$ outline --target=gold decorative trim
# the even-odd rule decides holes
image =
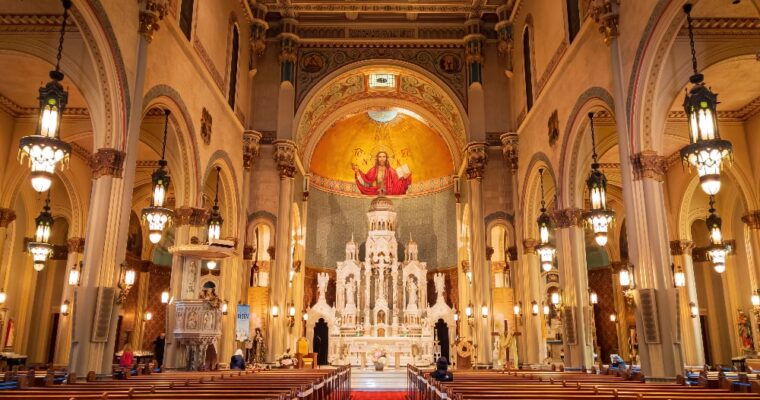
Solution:
[[[206,69],[210,74],[212,78],[217,85],[219,90],[223,92],[224,84],[224,80],[221,74],[216,67],[213,62],[213,61],[202,44],[197,37],[193,37],[193,47],[195,50]]]
[[[631,156],[631,160],[633,167],[634,180],[640,180],[647,178],[652,179],[660,182],[664,181],[665,175],[668,168],[668,162],[666,158],[659,155],[656,152],[649,150]]]
[[[69,253],[83,253],[85,244],[85,239],[80,237],[72,237],[67,240],[67,247]]]
[[[694,242],[686,240],[681,239],[675,240],[670,241],[670,249],[671,255],[677,256],[678,255],[691,255],[692,251],[695,246]]]
[[[760,229],[760,210],[752,210],[745,215],[741,218],[744,223],[747,224],[750,229]]]
[[[103,176],[121,177],[123,170],[123,166],[125,158],[125,153],[115,149],[109,148],[100,148],[90,157],[90,166],[92,170],[92,179],[97,179]]]
[[[573,227],[581,227],[584,221],[583,218],[583,214],[584,210],[577,208],[569,208],[565,209],[554,210],[551,214],[551,218],[554,225],[557,229],[561,229]]]
[[[9,224],[15,220],[16,218],[16,214],[14,210],[9,208],[0,208],[0,228],[7,228]]]

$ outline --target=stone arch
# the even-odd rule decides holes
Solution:
[[[222,215],[224,219],[224,224],[222,227],[222,238],[229,237],[237,237],[240,231],[239,230],[241,210],[241,202],[238,183],[238,180],[234,166],[228,154],[222,150],[216,150],[211,156],[203,174],[203,178],[199,187],[198,198],[199,203],[202,199],[204,184],[215,171],[216,166],[221,166],[220,181],[220,201]],[[201,203],[197,206],[203,206]]]
[[[143,113],[144,117],[152,108],[168,109],[172,112],[169,119],[175,139],[179,145],[179,149],[173,149],[178,153],[181,168],[170,168],[172,175],[181,174],[183,185],[181,196],[182,204],[187,205],[197,204],[198,200],[195,196],[201,184],[200,175],[200,157],[195,129],[187,107],[178,92],[172,87],[161,84],[153,87],[147,91],[143,98],[144,109]],[[177,187],[175,184],[175,192]]]
[[[545,197],[547,209],[551,210],[549,206],[553,201],[552,196],[556,193],[557,187],[557,178],[549,158],[542,152],[535,153],[528,165],[523,185],[521,185],[524,189],[519,209],[523,210],[523,234],[524,238],[538,238],[538,230],[535,222],[539,214],[540,192],[540,181],[539,168],[545,168],[544,175]]]
[[[589,139],[582,136],[589,124],[587,117],[588,112],[601,110],[609,113],[614,116],[614,101],[612,96],[606,89],[599,87],[593,87],[586,90],[578,99],[571,112],[565,127],[559,162],[560,168],[559,175],[558,200],[562,207],[582,207],[583,190],[578,189],[585,173],[585,169],[578,167],[580,162],[590,157],[590,148],[583,151],[579,150],[582,143],[588,143]],[[597,136],[597,148],[601,142]],[[585,154],[581,158],[579,154]]]
[[[361,108],[376,104],[379,98],[386,104],[388,99],[392,99],[395,105],[402,101],[404,106],[420,114],[433,124],[444,138],[449,146],[456,167],[461,162],[463,149],[469,138],[469,122],[464,106],[454,92],[438,78],[431,73],[413,64],[401,61],[386,59],[373,59],[348,64],[327,75],[306,94],[295,115],[294,139],[300,156],[307,168],[314,147],[330,124],[335,121],[349,109],[356,111]],[[398,84],[399,90],[394,92],[367,92],[364,75],[369,71],[386,70],[398,73],[400,77]]]

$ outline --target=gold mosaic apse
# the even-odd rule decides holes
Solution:
[[[376,110],[352,115],[337,122],[327,130],[315,147],[310,165],[311,172],[329,180],[354,183],[355,179],[352,164],[364,173],[374,166],[378,152],[387,152],[389,165],[401,174],[411,174],[412,184],[419,184],[453,175],[454,167],[451,153],[444,139],[429,126],[406,110]]]

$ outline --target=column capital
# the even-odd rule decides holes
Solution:
[[[187,225],[196,226],[204,226],[207,222],[209,211],[204,208],[189,207],[185,206],[184,207],[180,207],[174,210],[174,225],[178,227]]]
[[[266,33],[269,28],[269,25],[265,19],[268,10],[266,5],[261,2],[254,2],[248,1],[252,13],[251,32],[251,41],[252,49],[256,56],[261,56],[265,50],[266,42]]]
[[[83,253],[85,243],[85,239],[80,237],[72,237],[67,240],[67,247],[69,253]]]
[[[250,170],[252,167],[254,159],[259,155],[260,151],[260,141],[262,137],[262,133],[254,130],[246,130],[243,134],[243,164],[245,170]]]
[[[760,210],[751,210],[745,215],[741,218],[744,223],[747,224],[750,229],[760,229]]]
[[[517,133],[511,132],[500,135],[500,139],[502,147],[503,156],[510,164],[512,172],[514,173],[518,170],[519,152],[519,138]]]
[[[92,179],[97,179],[103,176],[121,177],[125,159],[125,153],[121,151],[111,148],[101,148],[91,155],[89,162],[92,172]]]
[[[583,223],[583,216],[584,210],[577,208],[567,208],[565,209],[555,210],[551,213],[551,217],[554,225],[557,229],[560,229],[574,227],[581,227]]]
[[[289,140],[276,140],[274,143],[274,159],[277,165],[281,179],[293,178],[296,168],[296,148],[295,143]]]
[[[0,228],[7,228],[9,224],[15,220],[16,218],[16,214],[14,210],[9,208],[0,208]]]
[[[138,31],[145,39],[149,43],[152,41],[154,33],[159,29],[158,21],[163,19],[166,14],[167,8],[167,0],[147,0],[144,9],[140,10],[139,17],[139,26]]]
[[[665,175],[667,171],[667,158],[659,155],[654,151],[646,150],[631,156],[631,161],[635,180],[640,180],[647,178],[660,182],[664,181]]]
[[[488,158],[487,149],[487,144],[484,142],[472,142],[466,146],[465,151],[467,158],[467,165],[466,170],[467,178],[471,180],[473,179],[482,180],[487,162]]]
[[[589,13],[597,24],[599,25],[599,30],[604,36],[604,41],[608,44],[619,35],[619,14],[620,0],[591,0],[588,6]]]
[[[538,242],[537,240],[532,238],[528,238],[523,240],[523,253],[530,254],[534,254],[535,252],[535,248]]]
[[[674,240],[670,241],[670,249],[671,255],[692,255],[692,250],[695,246],[694,242],[688,240],[680,239],[678,240]]]

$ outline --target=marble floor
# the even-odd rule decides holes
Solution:
[[[383,371],[376,371],[373,369],[361,369],[357,367],[353,367],[351,373],[351,387],[353,391],[405,391],[407,387],[407,380],[406,369],[387,369]]]

